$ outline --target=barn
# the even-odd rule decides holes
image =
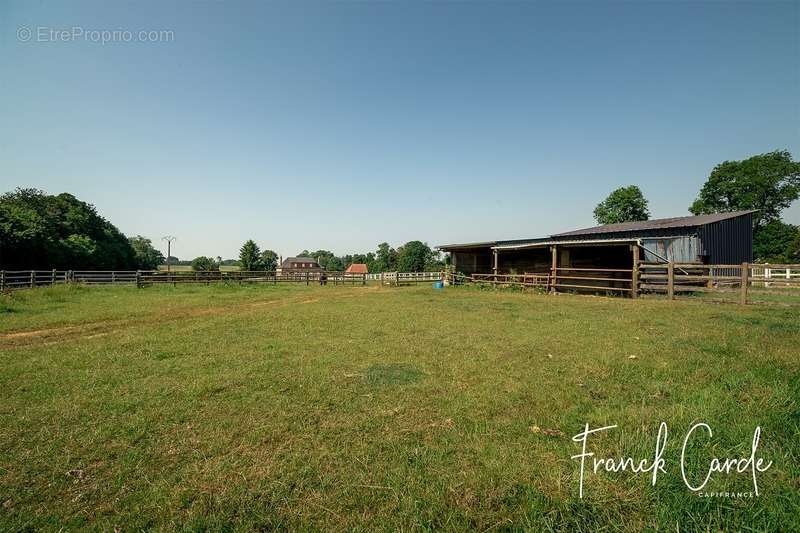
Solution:
[[[451,263],[456,271],[466,274],[505,274],[546,273],[555,268],[592,269],[631,269],[638,261],[716,264],[739,264],[752,261],[752,210],[703,215],[676,217],[598,226],[570,231],[539,238],[442,245],[437,248],[450,254]]]

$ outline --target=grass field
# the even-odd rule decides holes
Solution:
[[[58,287],[17,292],[0,299],[0,530],[48,529],[161,530],[273,529],[628,530],[800,530],[800,321],[797,308],[524,294],[454,289],[275,286],[110,288]],[[758,454],[775,463],[758,477],[758,498],[697,497],[685,487],[679,468],[682,437],[697,420],[710,424],[714,438],[697,439],[687,461],[692,482],[699,480],[711,457],[747,457],[755,426],[763,428]],[[597,456],[651,458],[661,421],[669,424],[665,470],[653,488],[648,474],[586,474],[583,499],[578,496],[580,446],[570,438],[585,426],[620,425],[590,442]],[[752,491],[750,472],[712,478],[706,491]]]

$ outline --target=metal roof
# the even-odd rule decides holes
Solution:
[[[435,248],[445,251],[457,249],[478,248],[489,248],[497,246],[515,244],[529,244],[549,240],[548,236],[541,238],[516,239],[469,243],[440,245]]]
[[[485,242],[466,243],[456,244],[449,244],[436,246],[437,249],[442,250],[454,249],[463,248],[473,248],[490,247],[495,245],[499,242],[495,241],[489,241]]]
[[[590,239],[563,241],[557,240],[545,240],[541,241],[517,244],[510,244],[494,246],[492,249],[497,250],[513,250],[524,249],[554,245],[565,245],[569,246],[585,244],[614,244],[639,243],[640,239],[636,238],[609,238],[607,239]]]
[[[597,226],[562,233],[554,234],[549,237],[527,239],[507,240],[441,245],[435,248],[445,251],[474,248],[519,249],[565,242],[562,238],[567,237],[600,235],[629,232],[697,227],[754,213],[755,209],[731,212],[692,216],[675,217]],[[581,241],[572,240],[568,242],[576,243]],[[609,243],[614,239],[604,239]],[[633,240],[628,237],[627,242]],[[600,242],[598,239],[591,242]]]
[[[725,220],[753,213],[754,209],[753,210],[739,211],[692,216],[676,217],[624,223],[603,225],[556,234],[552,235],[553,238],[572,236],[600,234],[641,231],[650,230],[693,227],[700,226]]]

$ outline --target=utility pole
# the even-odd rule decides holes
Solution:
[[[163,240],[167,242],[168,250],[166,261],[167,263],[167,271],[169,274],[170,270],[170,266],[171,248],[171,244],[176,238],[176,237],[169,235],[162,237],[162,241]]]

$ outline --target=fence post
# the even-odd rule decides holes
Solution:
[[[35,285],[36,275],[34,270],[31,271],[30,280],[30,286],[32,289]]]
[[[309,273],[307,270],[305,274],[306,285],[308,286],[309,284]]]
[[[51,285],[55,285],[56,279],[56,270],[54,269],[52,269],[51,274]]]
[[[362,274],[362,286],[365,286],[366,284],[366,280],[367,274]]]
[[[5,288],[5,270],[1,270],[3,271],[0,271],[0,291],[3,291]]]
[[[668,299],[673,301],[674,297],[674,263],[669,261],[668,266],[668,284],[667,288],[668,294]]]
[[[639,248],[638,244],[633,244],[632,247],[633,261],[633,265],[631,283],[631,294],[633,299],[638,298],[639,274]]]
[[[741,270],[741,283],[740,300],[740,304],[745,305],[747,304],[747,295],[749,279],[749,263],[742,263]]]
[[[557,245],[552,245],[551,248],[552,261],[551,268],[551,294],[555,294],[557,291],[557,283],[558,285],[557,276],[558,260],[557,249]]]
[[[115,271],[112,271],[111,274],[111,282],[112,286],[114,283],[115,285],[116,279]]]
[[[141,288],[142,285],[141,280],[141,271],[139,270],[137,270],[136,275],[136,286],[137,288]]]

